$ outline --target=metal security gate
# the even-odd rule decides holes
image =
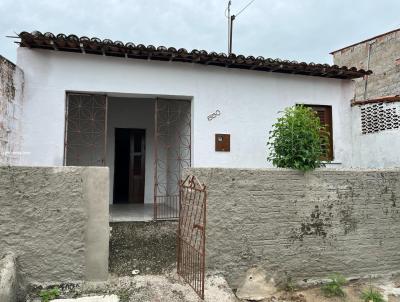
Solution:
[[[180,204],[178,229],[177,264],[177,272],[195,291],[204,300],[205,265],[205,238],[206,216],[206,206],[207,198],[206,187],[200,183],[196,176],[190,175],[185,180],[180,182]]]
[[[179,182],[181,178],[181,171],[185,168],[191,166],[191,101],[181,100],[163,99],[157,98],[155,102],[155,131],[154,154],[154,220],[167,219],[177,219],[179,210]]]
[[[66,100],[65,123],[64,158],[64,165],[69,166],[106,166],[107,127],[107,113],[108,101],[107,96],[94,94],[71,93],[67,93]]]

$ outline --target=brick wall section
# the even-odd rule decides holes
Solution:
[[[209,269],[222,271],[232,286],[236,288],[238,281],[252,265],[262,266],[270,272],[277,273],[277,279],[283,279],[286,273],[297,281],[322,278],[333,272],[343,273],[346,277],[388,273],[400,270],[400,170],[367,171],[322,169],[306,174],[294,171],[276,169],[258,170],[193,168],[185,172],[195,174],[208,187],[208,202],[206,234],[206,262]]]
[[[82,280],[105,280],[108,276],[108,238],[109,234],[108,217],[108,169],[99,167],[22,167],[2,166],[0,172],[0,259],[5,252],[13,252],[17,257],[18,272],[24,284],[40,282],[64,282]]]
[[[0,165],[18,163],[21,154],[20,145],[20,128],[22,112],[23,77],[23,72],[11,62],[0,55]]]
[[[374,73],[368,77],[367,99],[384,96],[395,95],[400,95],[400,30],[387,35],[344,49],[333,54],[334,64],[341,66],[353,66],[360,68],[367,69],[369,43],[372,43],[369,69]],[[364,99],[364,91],[365,79],[356,79],[356,100],[360,100]]]

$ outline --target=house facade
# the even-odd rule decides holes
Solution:
[[[352,121],[353,165],[364,167],[400,167],[400,161],[400,119],[400,28],[365,40],[332,52],[334,64],[350,66],[372,70],[372,74],[354,80],[355,84],[355,90],[352,102]]]
[[[152,203],[156,200],[161,204],[168,202],[172,208],[177,204],[177,186],[182,169],[190,166],[197,167],[252,168],[271,167],[267,159],[267,147],[268,133],[282,110],[286,107],[301,103],[312,106],[331,127],[332,141],[332,167],[354,167],[351,100],[354,95],[354,79],[371,73],[361,69],[297,62],[211,53],[202,51],[138,45],[94,38],[22,32],[16,65],[23,71],[24,79],[22,102],[23,110],[19,119],[21,126],[18,145],[21,156],[12,160],[12,164],[51,166],[74,165],[82,166],[103,165],[110,167],[110,203]]]

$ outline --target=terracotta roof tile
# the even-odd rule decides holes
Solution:
[[[90,38],[85,36],[79,37],[76,35],[55,34],[47,32],[43,34],[37,31],[31,33],[27,32],[22,32],[18,35],[21,40],[18,42],[21,47],[26,47],[71,52],[82,52],[90,54],[94,54],[139,59],[146,59],[164,61],[184,62],[232,68],[255,70],[260,71],[284,73],[333,78],[346,79],[352,79],[362,77],[367,74],[371,74],[373,71],[358,70],[354,67],[348,68],[344,66],[340,67],[336,65],[320,64],[265,58],[261,56],[256,57],[231,54],[229,56],[224,53],[209,52],[195,49],[190,51],[183,48],[179,48],[160,46],[156,47],[152,45],[135,44],[131,42],[125,43],[108,39],[102,40],[96,37]]]

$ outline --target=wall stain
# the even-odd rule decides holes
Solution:
[[[292,230],[292,234],[290,238],[293,241],[298,240],[302,242],[305,236],[315,236],[325,238],[327,237],[328,233],[327,229],[332,227],[331,219],[333,215],[330,211],[321,211],[320,207],[317,204],[310,215],[306,220],[302,222],[299,228]],[[327,206],[327,210],[333,209],[331,204]]]
[[[392,203],[392,207],[396,207],[396,197],[394,192],[392,190],[390,200]]]
[[[357,220],[353,215],[353,210],[351,206],[347,205],[343,209],[339,210],[338,217],[339,215],[339,220],[344,229],[344,234],[346,235],[351,232],[354,232],[357,228]]]

